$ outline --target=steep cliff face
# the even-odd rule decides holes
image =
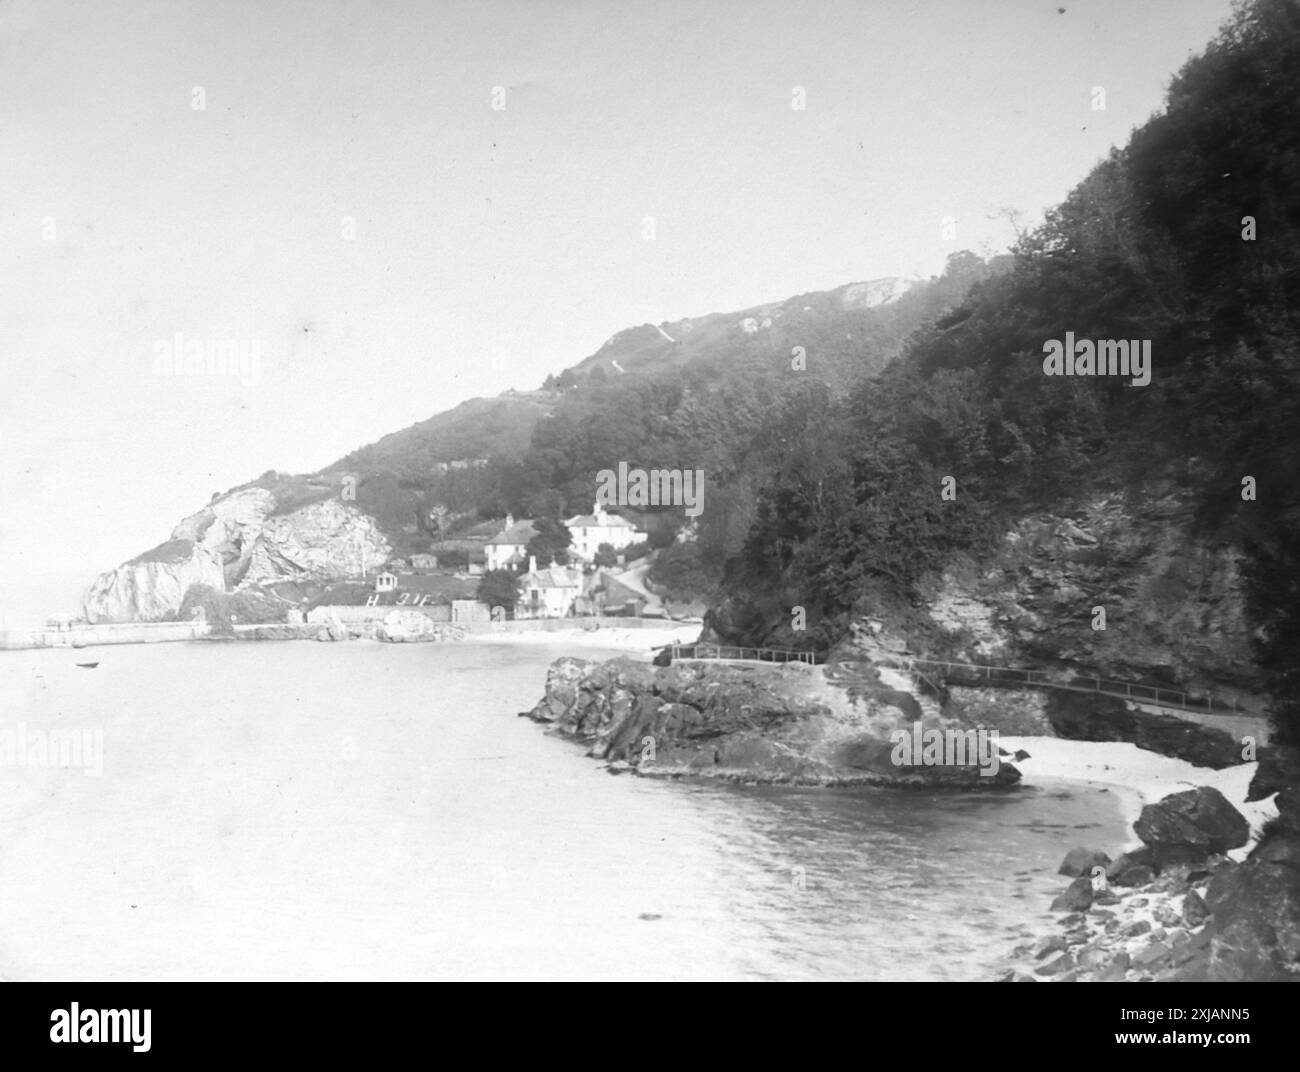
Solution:
[[[252,547],[276,501],[271,492],[262,488],[246,488],[220,497],[198,512],[182,520],[173,531],[172,540],[188,540],[217,558],[222,563],[224,574],[223,588],[236,584],[246,571]]]
[[[249,548],[242,584],[261,584],[286,579],[322,579],[359,574],[363,560],[372,567],[388,558],[393,549],[372,518],[347,504],[334,500],[327,500],[266,521]]]
[[[372,518],[338,499],[315,502],[281,516],[272,516],[278,501],[269,490],[254,487],[237,490],[221,497],[178,523],[169,541],[112,571],[99,575],[83,597],[84,614],[91,622],[158,621],[176,613],[190,584],[208,585],[219,591],[230,591],[290,579],[327,579],[358,574],[363,560],[372,566],[383,561],[392,553],[390,544]]]
[[[876,604],[864,597],[836,628],[840,644],[849,643],[852,626],[873,619],[898,648],[917,655],[1147,683],[1249,703],[1256,680],[1238,551],[1197,532],[1187,500],[1168,491],[1136,502],[1117,495],[1099,496],[1058,510],[1016,518],[998,542],[979,554],[955,558],[920,586],[915,603]],[[789,606],[801,602],[795,592],[775,601],[760,591],[746,598],[733,597],[712,608],[703,640],[728,644],[793,648],[807,643],[807,635],[792,630]],[[845,660],[861,657],[845,651]]]
[[[952,567],[936,580],[925,610],[951,652],[978,662],[1031,666],[1058,665],[1084,673],[1230,695],[1250,685],[1252,661],[1237,552],[1196,534],[1188,506],[1175,495],[1167,495],[1132,504],[1115,495],[1093,499],[1069,514],[1043,514],[1021,519],[993,553],[974,563]]]
[[[207,550],[187,540],[175,540],[101,575],[90,586],[82,598],[85,617],[92,623],[163,620],[176,611],[189,587],[196,584],[224,588],[224,575],[220,559]]]

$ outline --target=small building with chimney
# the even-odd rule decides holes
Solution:
[[[484,545],[485,565],[488,570],[516,568],[526,560],[526,549],[528,544],[538,533],[532,520],[516,521],[512,515],[507,515],[504,526],[500,532]]]
[[[572,614],[575,602],[583,592],[584,578],[581,570],[567,567],[553,566],[538,570],[535,557],[529,556],[529,570],[520,581],[521,597],[515,608],[515,618],[562,618]]]

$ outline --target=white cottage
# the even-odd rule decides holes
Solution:
[[[582,593],[584,579],[581,570],[557,566],[538,570],[535,557],[530,556],[528,573],[521,579],[521,598],[516,607],[516,618],[559,618],[569,616],[576,600]]]
[[[617,550],[645,539],[646,534],[623,517],[607,513],[600,503],[595,503],[592,514],[577,516],[567,519],[564,523],[572,535],[572,543],[569,550],[584,560],[591,561],[601,544],[607,543]]]

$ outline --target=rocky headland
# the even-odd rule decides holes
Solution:
[[[916,726],[967,738],[976,728],[923,706],[912,693],[892,687],[877,674],[865,674],[852,694],[828,678],[824,667],[793,663],[676,662],[666,668],[623,657],[602,663],[566,657],[551,664],[544,697],[527,715],[559,735],[590,743],[589,756],[609,762],[612,770],[633,770],[642,775],[718,777],[739,782],[826,786],[948,786],[965,789],[1006,788],[1020,779],[1018,770],[1000,757],[982,767],[970,748],[966,763],[895,763],[895,730],[910,735]]]

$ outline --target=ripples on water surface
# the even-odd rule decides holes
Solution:
[[[557,645],[189,644],[0,653],[0,729],[102,731],[105,773],[97,779],[72,770],[0,766],[0,975],[11,979],[304,978],[519,978],[988,979],[1016,936],[1049,932],[1048,900],[1064,883],[1053,872],[1066,851],[1078,843],[1113,850],[1125,839],[1115,796],[1073,786],[999,794],[798,790],[612,777],[575,747],[514,716],[541,695],[547,664],[566,649]],[[73,664],[99,659],[94,671]]]

